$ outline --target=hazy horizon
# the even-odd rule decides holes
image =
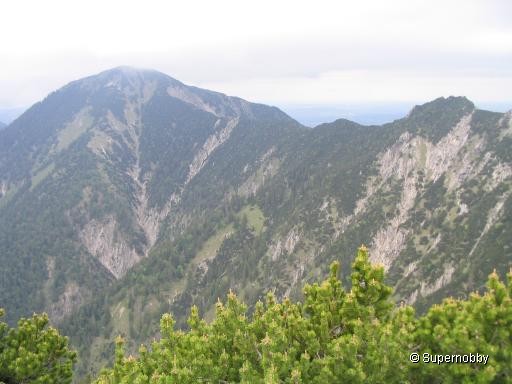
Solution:
[[[342,118],[350,120],[365,125],[378,125],[387,123],[403,117],[416,105],[426,103],[433,100],[417,100],[419,101],[387,103],[380,102],[329,104],[310,104],[306,103],[296,104],[272,104],[274,105],[302,124],[309,127],[314,127],[323,123],[329,123]],[[27,110],[31,105],[11,108],[3,108],[0,105],[0,122],[9,124]],[[507,112],[512,110],[512,102],[500,102],[495,103],[480,103],[476,104],[476,108],[497,112]]]
[[[476,1],[448,1],[398,0],[391,4],[367,0],[334,3],[322,0],[313,5],[304,1],[267,1],[238,3],[229,1],[172,3],[158,0],[144,5],[137,1],[113,2],[70,2],[55,0],[40,2],[30,1],[4,3],[0,34],[3,38],[0,56],[0,108],[6,109],[29,106],[70,81],[121,65],[156,69],[188,84],[241,97],[251,101],[280,106],[296,105],[337,106],[364,104],[412,104],[450,95],[464,95],[476,103],[489,105],[512,102],[512,25],[509,20],[512,3],[506,0]],[[20,28],[20,20],[31,28]]]

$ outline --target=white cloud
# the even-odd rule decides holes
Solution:
[[[121,64],[154,68],[188,83],[212,88],[263,102],[342,102],[348,100],[424,100],[444,94],[464,94],[478,101],[511,100],[512,52],[512,25],[509,20],[512,10],[511,1],[403,0],[388,2],[366,0],[350,1],[276,1],[262,0],[255,2],[229,0],[207,1],[62,1],[21,1],[6,2],[2,7],[0,66],[0,107],[33,103],[66,82]]]
[[[204,88],[216,89],[227,94],[238,95],[256,101],[277,104],[301,104],[305,103],[330,105],[351,103],[406,102],[425,102],[441,96],[466,96],[472,100],[477,101],[492,102],[511,101],[512,75],[504,77],[489,77],[481,75],[469,76],[454,72],[449,74],[437,73],[419,73],[412,71],[375,70],[349,70],[324,73],[319,76],[307,78],[300,77],[265,79],[253,79],[246,81],[210,83],[201,84]]]

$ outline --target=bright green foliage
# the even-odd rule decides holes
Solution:
[[[264,303],[258,302],[251,317],[247,317],[247,309],[231,291],[225,304],[217,302],[216,318],[209,324],[200,318],[196,307],[192,308],[188,323],[190,330],[186,332],[175,330],[175,321],[169,313],[161,318],[161,340],[153,342],[151,349],[140,346],[138,358],[124,356],[124,339],[117,338],[114,367],[103,371],[95,384],[139,383],[163,384],[178,383],[319,383],[474,383],[509,383],[512,379],[512,273],[508,277],[508,285],[500,282],[496,274],[490,275],[487,292],[483,296],[475,294],[467,301],[449,299],[431,308],[425,316],[417,319],[412,307],[406,306],[395,308],[390,300],[391,288],[385,285],[383,268],[370,265],[366,247],[361,247],[352,266],[352,288],[347,292],[338,278],[338,263],[332,264],[329,278],[320,284],[307,285],[304,290],[304,303],[292,303],[288,298],[279,303],[273,294],[268,294]],[[436,354],[460,354],[477,353],[489,355],[488,364],[414,364],[408,360],[412,352]]]
[[[6,323],[0,321],[0,384],[21,383],[42,384],[71,383],[73,364],[76,359],[76,353],[68,348],[67,338],[60,335],[56,329],[48,326],[48,318],[46,314],[40,315],[35,314],[29,319],[20,319],[17,328],[9,328]],[[0,308],[0,318],[4,311]]]
[[[189,320],[190,332],[175,331],[172,315],[163,315],[161,322],[161,340],[152,344],[151,351],[141,346],[139,359],[124,357],[122,339],[117,340],[115,367],[102,373],[97,383],[196,383],[200,382],[285,383],[371,382],[405,378],[408,372],[408,352],[413,344],[414,312],[410,307],[393,311],[390,299],[391,289],[383,283],[383,268],[369,265],[366,247],[361,247],[353,265],[352,289],[347,293],[338,277],[338,263],[332,264],[329,278],[321,284],[306,285],[304,303],[293,303],[288,299],[278,302],[272,294],[268,294],[264,303],[257,302],[250,321],[246,314],[247,309],[232,292],[228,295],[226,304],[217,303],[215,320],[209,324],[199,318],[198,309],[193,306]]]
[[[418,376],[418,382],[431,383],[439,382],[468,383],[508,383],[512,382],[512,271],[507,276],[508,285],[499,280],[498,275],[494,272],[489,277],[487,285],[487,291],[483,296],[473,292],[468,300],[445,299],[441,305],[434,305],[420,321],[417,331],[417,341],[422,347],[422,352],[429,352],[438,354],[477,353],[489,355],[489,359],[486,365],[457,364],[425,365]]]
[[[509,115],[476,110],[470,101],[461,97],[441,98],[413,109],[407,117],[382,126],[364,126],[343,119],[311,129],[302,126],[280,110],[188,86],[158,72],[118,68],[74,82],[50,95],[0,132],[0,304],[9,309],[4,320],[12,326],[18,318],[46,310],[80,352],[76,375],[95,374],[110,353],[110,340],[119,333],[130,339],[127,350],[158,333],[159,319],[166,310],[173,313],[177,328],[185,328],[190,305],[194,304],[210,319],[217,297],[224,297],[230,287],[251,307],[263,293],[273,288],[277,298],[286,294],[294,301],[300,299],[302,283],[324,277],[326,267],[335,259],[341,262],[344,284],[350,283],[348,273],[352,252],[359,244],[372,242],[406,208],[399,221],[408,232],[402,248],[397,249],[385,283],[396,287],[395,298],[415,297],[414,307],[422,312],[442,298],[481,287],[494,265],[501,273],[509,269],[512,229],[511,178],[502,172],[512,165]],[[448,265],[452,266],[451,281],[435,292],[421,289],[422,284],[438,282]],[[358,298],[372,301],[385,294],[363,284]],[[345,306],[344,310],[373,310],[380,322],[386,311],[386,301],[373,308]],[[471,113],[468,131],[461,136],[452,129]],[[123,249],[122,262],[112,264],[107,249]],[[69,312],[54,306],[63,298],[69,298]],[[462,139],[459,145],[445,147],[441,139]],[[430,160],[442,153],[446,162],[439,168]],[[352,321],[371,314],[353,313]],[[407,164],[407,176],[395,165]],[[386,153],[394,154],[391,163],[387,159]],[[172,201],[172,214],[165,213]],[[402,198],[413,199],[404,205]]]

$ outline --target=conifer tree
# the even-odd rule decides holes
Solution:
[[[49,320],[46,314],[38,315],[34,314],[31,319],[19,319],[17,328],[11,328],[5,323],[0,321],[0,383],[10,384],[15,383],[46,384],[65,384],[71,382],[73,365],[76,359],[76,353],[68,348],[68,339],[60,335],[57,330],[49,326]],[[0,309],[0,318],[5,312]]]
[[[256,303],[252,316],[247,316],[247,307],[230,291],[225,303],[217,302],[215,318],[210,324],[201,319],[197,307],[192,307],[188,323],[190,330],[186,332],[174,329],[175,321],[169,313],[161,318],[161,340],[155,342],[148,348],[141,346],[138,358],[125,357],[122,339],[117,339],[114,368],[103,370],[96,384],[144,383],[153,384],[189,383],[243,383],[247,384],[288,383],[431,383],[444,382],[509,383],[512,379],[512,274],[508,274],[508,284],[501,282],[496,274],[490,275],[485,295],[474,294],[467,300],[446,299],[442,304],[432,307],[425,316],[417,318],[412,307],[403,305],[396,308],[391,301],[392,289],[385,284],[383,267],[371,265],[368,259],[368,250],[361,246],[352,266],[350,290],[346,291],[338,277],[340,264],[332,263],[329,276],[324,282],[305,286],[303,303],[294,303],[286,297],[281,302],[270,292],[264,301]],[[437,354],[471,353],[489,354],[488,365],[466,364],[414,364],[408,358],[414,352]]]

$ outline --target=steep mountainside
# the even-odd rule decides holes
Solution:
[[[33,311],[47,310],[81,350],[82,372],[101,364],[115,335],[124,333],[137,343],[158,333],[158,320],[163,312],[173,311],[182,327],[190,304],[196,304],[210,317],[217,299],[232,288],[250,305],[270,289],[280,296],[297,297],[304,282],[324,278],[331,261],[339,259],[345,272],[358,245],[367,244],[373,261],[383,263],[396,290],[396,299],[412,303],[420,310],[448,295],[462,296],[482,286],[493,267],[504,272],[512,266],[512,157],[512,115],[477,110],[469,100],[459,97],[441,98],[413,109],[405,118],[382,126],[363,126],[343,119],[308,130],[277,109],[185,85],[158,72],[119,68],[74,82],[45,98],[0,133],[0,305],[9,308],[10,320]]]
[[[261,127],[268,137],[247,150],[244,156],[260,157],[291,128],[298,128],[298,124],[277,109],[249,103],[242,100],[187,86],[158,72],[118,68],[67,85],[31,108],[0,134],[0,256],[3,267],[1,271],[0,303],[10,309],[10,320],[36,310],[47,310],[55,321],[59,321],[82,303],[95,296],[146,256],[157,240],[160,229],[173,207],[179,205],[185,189],[209,162],[212,154],[233,134],[242,135],[252,127]]]
[[[0,121],[0,130],[6,127],[6,124]]]

